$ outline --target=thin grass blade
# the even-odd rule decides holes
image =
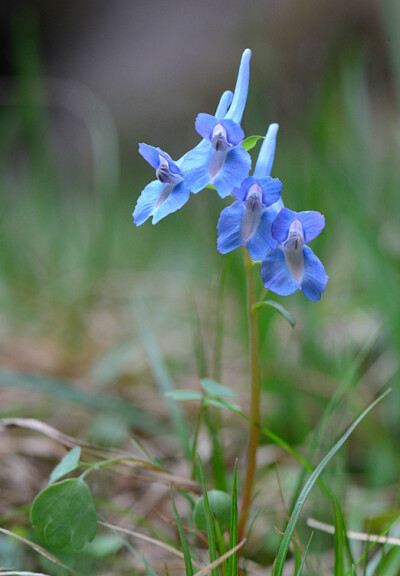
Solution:
[[[302,576],[302,574],[304,567],[308,554],[311,543],[313,537],[313,533],[311,533],[311,535],[307,544],[302,561],[298,571],[296,574],[296,576]]]
[[[184,533],[182,525],[176,506],[172,490],[172,487],[170,487],[170,495],[173,508],[177,525],[178,532],[180,539],[182,550],[184,557],[185,566],[186,572],[186,576],[193,576],[193,568],[191,556],[187,541]]]
[[[238,537],[238,517],[237,494],[237,478],[238,460],[236,460],[234,474],[233,478],[232,495],[231,509],[230,528],[230,535],[229,546],[231,550],[237,545]],[[228,576],[237,576],[237,552],[234,552],[230,557],[228,563]]]
[[[200,479],[203,489],[204,504],[209,548],[209,555],[211,564],[217,560],[216,550],[215,543],[216,538],[215,531],[214,520],[210,508],[204,474],[203,468],[201,462],[199,455],[198,458],[198,467]],[[212,576],[219,576],[218,571],[215,567],[211,571]]]
[[[278,554],[274,568],[273,576],[282,576],[286,557],[293,534],[296,525],[302,509],[307,498],[311,490],[321,473],[332,458],[346,441],[351,434],[358,425],[371,410],[388,395],[391,389],[389,389],[368,406],[342,436],[339,440],[317,466],[306,483],[302,490],[291,515],[279,548]]]

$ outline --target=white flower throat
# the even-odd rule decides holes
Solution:
[[[304,234],[301,222],[297,219],[295,219],[290,226],[287,240],[286,241],[283,246],[283,250],[285,255],[285,260],[291,274],[295,281],[300,285],[304,274],[304,256],[302,248],[304,244]]]
[[[262,190],[258,183],[255,183],[249,188],[245,202],[245,208],[242,221],[242,236],[244,241],[245,241],[252,237],[258,227],[265,208],[263,204],[262,194]]]
[[[225,128],[220,124],[218,124],[214,127],[211,139],[212,150],[211,151],[209,165],[209,172],[212,179],[218,175],[224,164],[228,152],[231,147],[227,140],[227,133]]]
[[[159,159],[160,163],[156,170],[156,176],[159,181],[164,184],[159,197],[155,205],[155,209],[165,202],[171,192],[176,185],[183,180],[182,176],[178,174],[173,174],[170,169],[169,164],[166,158],[160,154]]]

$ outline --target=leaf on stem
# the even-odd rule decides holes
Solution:
[[[243,141],[242,146],[246,151],[248,151],[254,148],[259,140],[264,138],[264,136],[257,135],[253,135],[248,137]]]
[[[46,543],[56,549],[62,549],[69,546],[76,551],[81,550],[87,542],[91,542],[95,537],[97,530],[97,518],[91,493],[85,482],[80,478],[66,480],[50,486],[38,494],[32,505],[31,512],[31,521],[33,526],[42,532]]]
[[[228,388],[211,379],[207,378],[203,378],[201,381],[201,385],[204,390],[207,394],[211,396],[226,397],[230,397],[232,398],[237,397],[237,394]]]
[[[66,454],[59,463],[53,470],[50,476],[49,484],[52,484],[58,480],[65,475],[79,467],[80,463],[81,447],[75,447]]]
[[[262,308],[266,307],[270,307],[274,309],[278,312],[288,321],[290,325],[294,328],[296,324],[296,320],[291,312],[290,312],[277,302],[275,301],[270,300],[266,301],[258,302],[253,305],[253,310]]]
[[[172,490],[172,488],[170,485],[170,495],[173,508],[177,525],[178,532],[181,543],[182,552],[184,557],[186,576],[193,576],[194,570],[193,572],[193,567],[190,552],[186,538],[183,529],[182,525],[176,506],[175,501]]]
[[[179,390],[172,390],[164,394],[165,397],[170,398],[177,401],[196,400],[203,400],[203,395],[199,392],[191,390],[181,389]]]

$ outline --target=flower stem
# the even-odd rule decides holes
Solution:
[[[244,248],[244,258],[247,288],[247,308],[249,339],[250,373],[251,389],[251,397],[250,414],[251,422],[249,432],[249,438],[247,460],[246,474],[244,483],[242,501],[238,529],[238,541],[242,540],[245,532],[247,519],[252,497],[256,468],[256,457],[259,440],[260,402],[260,367],[259,344],[258,310],[252,306],[256,303],[256,291],[253,260],[251,258],[246,248]]]

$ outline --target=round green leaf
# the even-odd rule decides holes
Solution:
[[[216,518],[221,529],[224,530],[228,528],[230,524],[231,506],[231,499],[229,495],[222,491],[212,490],[207,492],[211,515]],[[204,501],[204,496],[201,496],[197,502],[194,509],[194,519],[196,527],[200,530],[205,531],[207,528],[206,513],[206,509]]]
[[[74,550],[81,550],[86,543],[94,539],[97,529],[97,518],[91,493],[85,482],[81,478],[65,480],[51,486],[40,492],[33,502],[31,510],[31,521],[33,526],[42,532],[46,543],[56,549],[62,549],[69,546]]]

